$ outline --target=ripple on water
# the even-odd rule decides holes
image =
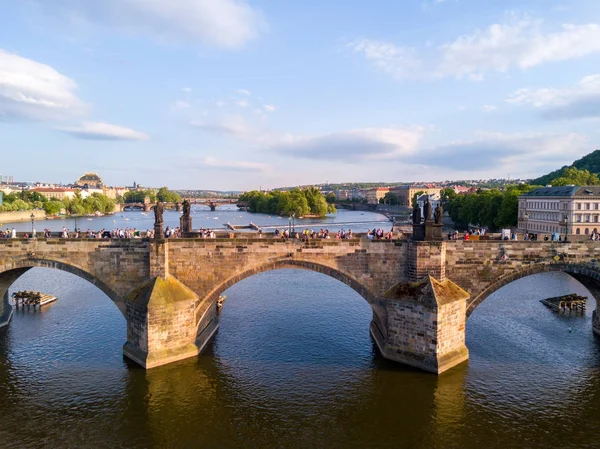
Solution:
[[[11,325],[0,333],[0,410],[3,417],[0,434],[2,448],[46,447],[402,447],[427,448],[532,447],[595,447],[599,437],[600,347],[591,332],[591,304],[586,317],[557,317],[538,302],[542,297],[574,292],[588,294],[579,283],[562,274],[538,275],[515,282],[489,297],[468,320],[466,333],[471,360],[439,377],[430,375],[383,360],[377,354],[368,333],[371,311],[367,303],[346,285],[317,273],[295,270],[281,270],[253,276],[228,289],[218,333],[203,355],[195,358],[145,372],[122,358],[121,347],[126,339],[125,320],[113,303],[94,286],[69,274],[46,269],[33,269],[16,282],[14,289],[37,289],[58,296],[60,300],[38,313],[17,312]]]

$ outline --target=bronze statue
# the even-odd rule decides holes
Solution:
[[[190,202],[188,200],[184,200],[182,204],[183,208],[183,216],[187,218],[188,217],[190,216],[190,212],[191,208]]]
[[[421,222],[421,209],[418,204],[415,203],[412,214],[413,224],[420,224]]]
[[[440,203],[439,202],[435,210],[434,217],[435,224],[441,225],[442,223],[443,225],[443,210]]]
[[[160,227],[163,223],[163,216],[164,206],[162,202],[158,201],[156,205],[154,206],[153,207],[155,218],[155,226],[159,225]]]
[[[425,221],[431,221],[432,207],[430,202],[429,197],[428,197],[426,202],[424,206],[424,217]]]

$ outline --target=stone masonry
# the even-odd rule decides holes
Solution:
[[[490,294],[513,280],[532,274],[548,271],[564,271],[584,283],[595,297],[600,297],[600,244],[589,241],[568,243],[495,241],[372,241],[362,238],[347,240],[312,240],[308,242],[257,237],[253,235],[247,238],[126,240],[10,239],[0,241],[0,327],[8,323],[11,311],[7,294],[8,288],[18,277],[32,267],[51,267],[71,272],[95,284],[115,302],[127,319],[128,338],[124,348],[125,355],[145,367],[149,368],[196,355],[203,349],[218,328],[217,299],[230,286],[253,274],[280,268],[297,268],[317,271],[344,282],[364,297],[374,310],[370,332],[385,357],[439,374],[467,359],[468,353],[465,343],[465,326],[468,315]],[[599,320],[594,316],[594,330],[600,331]]]

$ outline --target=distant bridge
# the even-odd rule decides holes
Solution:
[[[188,200],[192,204],[208,206],[212,211],[215,211],[217,206],[227,204],[237,204],[237,199],[224,199],[202,198],[183,198],[183,201]],[[117,204],[117,211],[122,211],[128,209],[139,209],[148,212],[152,210],[152,207],[156,204],[148,202],[136,202],[132,203],[125,203]],[[173,209],[177,211],[182,211],[182,202],[173,203],[175,202],[165,202],[163,204],[166,209]]]

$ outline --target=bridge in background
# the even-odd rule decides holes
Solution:
[[[261,238],[130,239],[0,239],[0,324],[7,325],[12,312],[7,290],[17,278],[32,267],[50,267],[76,274],[99,287],[125,315],[127,323],[127,341],[124,346],[124,354],[147,369],[197,355],[202,350],[218,328],[217,299],[227,288],[245,278],[260,272],[284,268],[297,268],[316,271],[340,280],[359,293],[371,306],[373,313],[370,332],[384,357],[430,371],[440,373],[466,360],[469,354],[465,344],[465,326],[468,316],[492,293],[508,283],[531,274],[553,271],[565,272],[582,282],[596,298],[600,298],[600,244],[592,241],[560,243],[556,242],[486,241],[446,241],[370,240],[363,238],[344,240],[308,240]],[[594,311],[593,330],[600,334],[600,324]]]
[[[202,198],[183,198],[183,200],[187,200],[191,203],[189,204],[204,205],[208,207],[214,212],[218,206],[222,205],[237,204],[237,199],[224,199]],[[117,211],[121,211],[131,209],[143,210],[145,212],[149,212],[155,204],[148,202],[141,203],[140,201],[136,203],[122,203],[117,205]],[[182,203],[178,202],[178,203],[165,202],[163,206],[167,209],[173,209],[178,211],[182,211]]]

